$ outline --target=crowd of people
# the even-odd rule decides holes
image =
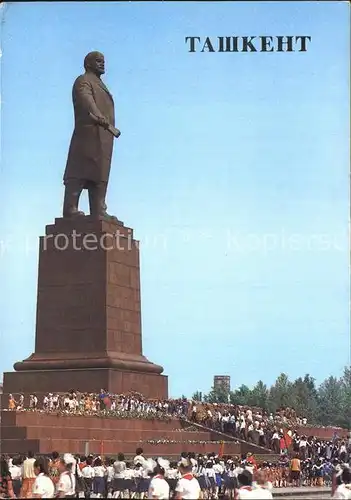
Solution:
[[[190,403],[185,399],[161,400],[148,400],[138,393],[123,394],[117,395],[110,394],[102,388],[99,394],[87,393],[82,393],[72,390],[65,394],[54,393],[50,393],[44,396],[40,402],[38,398],[35,394],[30,394],[27,398],[22,394],[15,398],[12,394],[9,395],[8,410],[15,410],[19,411],[28,410],[36,411],[76,413],[88,415],[105,413],[118,418],[160,418],[160,419],[177,417],[176,418],[187,417]]]
[[[176,499],[233,499],[254,498],[258,499],[271,498],[273,489],[289,486],[332,486],[332,498],[351,498],[351,473],[349,464],[337,458],[307,458],[301,461],[297,454],[290,459],[286,454],[282,455],[277,463],[257,463],[255,458],[250,452],[245,456],[237,457],[221,456],[214,453],[206,455],[195,455],[195,453],[183,453],[175,463],[162,458],[145,458],[142,448],[138,448],[134,457],[129,460],[120,452],[116,458],[109,458],[98,456],[73,456],[68,453],[61,456],[56,451],[49,457],[36,457],[30,451],[26,457],[1,457],[0,484],[0,498],[88,498]]]
[[[298,417],[293,409],[289,408],[279,409],[275,414],[266,412],[259,408],[252,408],[229,404],[203,403],[185,399],[152,400],[144,398],[141,394],[135,393],[116,395],[110,394],[102,388],[99,394],[79,393],[73,390],[66,394],[50,393],[44,396],[40,402],[36,394],[31,394],[27,397],[21,394],[16,397],[9,395],[8,410],[22,411],[26,410],[37,411],[71,413],[83,415],[106,415],[117,418],[162,419],[162,420],[175,418],[188,420],[195,424],[199,424],[234,437],[265,448],[269,448],[278,454],[287,449],[293,449],[305,454],[304,458],[314,453],[314,448],[322,446],[333,447],[336,441],[338,446],[351,448],[351,432],[347,443],[341,442],[335,434],[333,443],[328,445],[311,437],[306,438],[309,429],[307,419]],[[299,436],[295,429],[302,426],[306,428],[306,436]]]
[[[219,404],[203,404],[185,399],[171,400],[147,400],[137,393],[125,395],[111,395],[102,389],[99,394],[82,394],[72,391],[64,395],[52,393],[45,395],[40,403],[34,393],[26,399],[23,394],[16,398],[9,396],[8,411],[64,412],[64,414],[105,415],[118,418],[186,419],[193,425],[203,425],[237,438],[270,448],[277,453],[270,462],[256,463],[254,456],[238,457],[222,457],[213,453],[207,456],[184,453],[179,462],[171,463],[163,459],[145,459],[141,449],[137,450],[136,456],[129,461],[121,454],[115,459],[99,457],[73,457],[68,454],[61,457],[55,452],[48,463],[42,456],[36,459],[30,453],[24,461],[19,457],[3,460],[8,466],[8,474],[1,472],[2,486],[4,477],[13,478],[7,484],[12,486],[12,496],[28,497],[33,494],[45,496],[97,498],[105,496],[112,498],[183,498],[217,499],[220,495],[229,498],[253,498],[271,498],[271,488],[311,486],[331,486],[333,474],[340,483],[333,494],[338,495],[347,493],[348,466],[351,460],[351,435],[345,440],[334,434],[333,440],[325,441],[312,436],[300,435],[294,430],[294,426],[302,423],[295,418],[292,409],[279,410],[275,415],[266,413],[259,409]],[[189,477],[200,493],[193,497],[195,490],[187,491]],[[307,420],[303,420],[305,427],[308,432]]]

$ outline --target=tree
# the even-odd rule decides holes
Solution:
[[[300,377],[296,379],[292,385],[292,397],[294,401],[294,409],[298,417],[307,417],[308,398],[309,396],[307,385],[305,384],[303,379]]]
[[[276,380],[275,384],[271,387],[269,391],[268,406],[270,411],[274,412],[278,409],[282,407],[289,407],[293,408],[292,385],[285,373],[281,373]]]
[[[265,410],[269,409],[268,408],[268,400],[269,392],[266,385],[262,382],[264,381],[259,380],[255,387],[252,390],[250,396],[251,401],[253,406],[256,406]]]
[[[204,401],[210,403],[228,403],[229,401],[229,397],[230,393],[229,392],[225,387],[221,386],[215,387],[213,386],[209,394],[204,396]]]
[[[299,417],[307,418],[309,422],[318,421],[319,405],[319,401],[318,392],[315,383],[315,379],[308,374],[306,374],[303,379],[300,377],[293,382],[291,389],[292,393],[291,398],[291,406]]]
[[[341,384],[342,392],[341,401],[342,423],[343,426],[351,430],[351,367],[345,367],[343,375],[341,379]]]
[[[318,392],[314,378],[307,373],[304,378],[304,384],[306,385],[308,392],[308,397],[306,413],[306,418],[311,422],[316,422],[318,418],[319,408],[319,397]]]
[[[230,401],[232,404],[245,406],[246,405],[250,405],[251,403],[251,391],[249,387],[245,385],[241,385],[238,389],[230,393]]]
[[[351,367],[345,367],[342,377],[338,378],[331,376],[325,380],[317,388],[315,380],[311,375],[307,374],[291,382],[286,374],[280,374],[273,385],[268,389],[261,379],[252,389],[244,384],[234,391],[230,392],[223,387],[212,388],[209,394],[204,396],[203,401],[211,403],[230,403],[242,406],[255,406],[274,413],[277,409],[288,407],[294,409],[298,417],[307,419],[310,424],[332,425],[351,429]],[[194,400],[200,401],[201,394],[197,391],[193,396]]]
[[[322,425],[334,425],[341,426],[343,422],[343,386],[341,381],[333,376],[331,376],[323,382],[319,388],[319,397],[320,401],[319,410],[319,419]]]
[[[196,391],[192,396],[192,398],[191,399],[195,401],[201,402],[202,400],[202,392],[198,391]]]

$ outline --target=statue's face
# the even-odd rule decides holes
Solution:
[[[89,62],[89,65],[91,69],[95,74],[100,75],[104,74],[105,72],[105,60],[103,54],[98,53],[91,58]]]

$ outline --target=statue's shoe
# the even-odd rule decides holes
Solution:
[[[85,216],[85,213],[81,211],[77,210],[72,210],[74,211],[65,212],[63,215],[64,218],[72,218],[81,216]]]
[[[108,220],[112,222],[114,222],[120,224],[124,224],[115,216],[111,215],[106,212],[102,213],[101,212],[101,217],[103,217]]]

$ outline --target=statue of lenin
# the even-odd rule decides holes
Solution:
[[[85,214],[78,210],[79,199],[83,189],[88,189],[90,213],[93,216],[112,217],[107,214],[105,200],[111,165],[114,137],[118,137],[120,133],[118,129],[114,128],[115,121],[113,97],[101,79],[101,75],[105,73],[105,62],[103,54],[96,52],[91,52],[85,57],[84,62],[85,73],[77,78],[74,83],[72,94],[74,110],[75,125],[70,145],[64,177],[65,192],[63,210],[63,217],[73,217]]]

